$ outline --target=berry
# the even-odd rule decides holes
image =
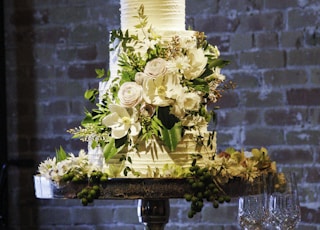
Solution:
[[[106,182],[108,179],[108,177],[104,175],[100,177],[100,182]]]
[[[88,200],[86,198],[82,198],[81,201],[81,202],[83,206],[87,206],[88,204]]]
[[[89,196],[90,194],[93,198],[97,198],[97,192],[93,189],[91,189],[89,193]]]
[[[190,194],[185,194],[184,196],[187,201],[191,201],[192,197],[192,195]]]

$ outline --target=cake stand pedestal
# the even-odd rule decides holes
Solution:
[[[140,199],[139,198],[138,203],[137,211],[140,223],[144,224],[145,228],[145,230],[164,230],[166,224],[168,223],[170,214],[170,208],[169,199]]]
[[[137,213],[140,223],[144,224],[146,230],[163,230],[168,222],[170,215],[170,207],[169,198],[183,198],[186,193],[191,193],[191,187],[186,179],[166,178],[141,178],[137,179],[121,178],[114,178],[116,179],[111,179],[100,185],[100,195],[98,199],[129,200],[138,200]],[[42,199],[75,199],[77,194],[85,187],[89,185],[86,183],[69,183],[63,186],[58,187],[43,177],[38,176],[34,176],[36,197]],[[228,195],[235,197],[241,195],[243,190],[242,185],[240,180],[235,180],[222,187]]]

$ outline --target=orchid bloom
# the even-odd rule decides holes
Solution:
[[[132,114],[130,115],[126,108],[119,106],[121,105],[112,104],[110,105],[109,106],[110,114],[103,118],[102,122],[106,127],[110,127],[112,129],[111,136],[116,139],[119,139],[123,137],[128,134],[129,130],[131,135],[134,136],[138,135],[141,129],[141,125],[138,121],[138,117],[137,113],[135,109],[132,109]]]

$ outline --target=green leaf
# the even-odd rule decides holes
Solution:
[[[97,141],[93,140],[91,146],[92,149],[95,149],[98,145]]]
[[[104,157],[106,161],[110,159],[123,149],[124,145],[125,147],[126,142],[121,142],[122,144],[121,146],[118,141],[122,139],[117,139],[117,140],[113,138],[110,138],[109,143],[106,144],[103,149]]]
[[[204,80],[200,78],[196,78],[198,79],[194,79],[193,82],[193,86],[192,86],[195,90],[205,92],[203,93],[207,93],[209,92],[209,88],[208,83]]]
[[[214,60],[209,63],[209,67],[210,69],[215,67],[219,67],[222,68],[230,63],[230,61],[220,59],[216,59]]]
[[[88,89],[90,90],[86,90],[84,95],[85,99],[89,100],[92,104],[96,99],[96,95],[98,94],[98,90],[96,89]]]
[[[117,154],[118,150],[115,146],[115,139],[113,138],[111,138],[108,143],[104,146],[103,151],[104,157],[106,161],[110,159]]]
[[[67,154],[61,145],[60,147],[57,151],[56,149],[56,156],[57,162],[59,162],[65,160],[67,158]]]
[[[81,125],[85,127],[88,123],[89,124],[93,123],[92,114],[90,112],[86,111],[85,112],[85,118],[81,121]]]
[[[176,149],[177,145],[180,141],[182,137],[182,127],[180,123],[176,123],[173,127],[174,128],[169,129],[165,128],[162,130],[162,139],[164,143],[170,150],[170,151],[174,151]]]
[[[96,75],[97,73],[97,78],[101,78],[104,77],[105,73],[105,70],[103,69],[95,69]]]

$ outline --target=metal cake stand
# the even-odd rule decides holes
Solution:
[[[168,222],[170,215],[170,207],[169,198],[183,198],[186,193],[191,193],[191,187],[187,180],[188,179],[163,178],[141,178],[137,179],[123,178],[116,178],[114,179],[110,179],[101,185],[102,187],[100,194],[99,199],[128,200],[138,200],[137,212],[140,223],[144,224],[146,230],[163,230]],[[37,198],[49,198],[72,199],[76,198],[77,193],[81,191],[88,184],[82,183],[69,183],[62,187],[56,187],[51,183],[50,189],[51,191],[45,191],[46,197],[42,196],[43,193],[36,192],[40,189],[35,183],[36,194]],[[223,187],[224,191],[229,195],[235,197],[241,195],[242,190],[241,181],[236,180]],[[43,187],[44,183],[41,184],[41,189],[45,189]],[[35,181],[40,179],[35,176]]]

